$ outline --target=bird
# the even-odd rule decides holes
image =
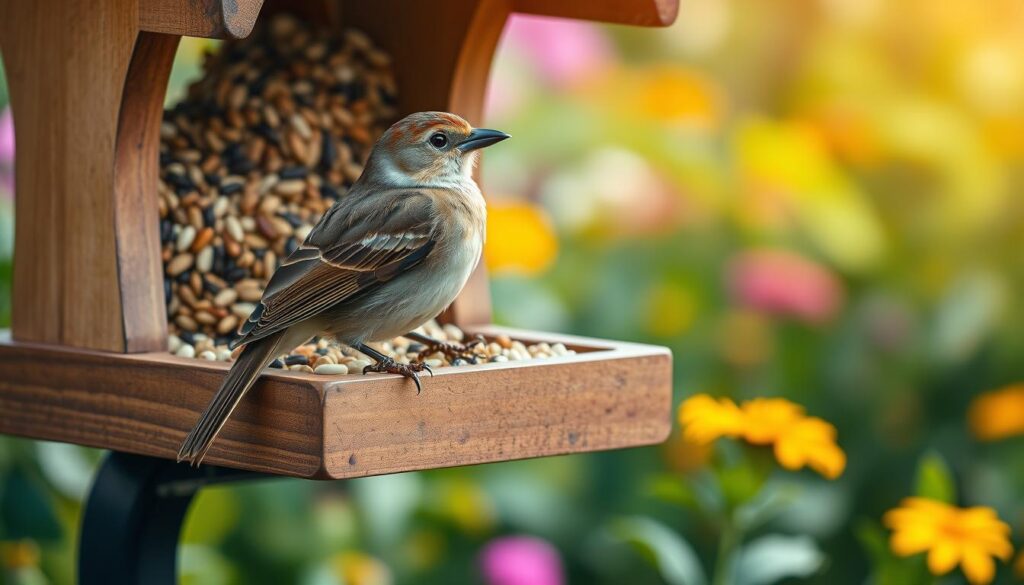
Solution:
[[[417,112],[404,117],[383,133],[371,151],[363,172],[343,197],[331,206],[302,242],[275,270],[254,310],[242,326],[231,348],[243,347],[229,372],[179,449],[177,460],[199,466],[227,419],[267,365],[278,356],[316,336],[330,337],[371,357],[375,362],[363,371],[393,373],[411,379],[420,390],[419,372],[430,369],[421,363],[402,364],[366,344],[405,335],[446,351],[465,349],[411,332],[443,311],[456,298],[480,260],[486,233],[486,204],[473,175],[480,149],[510,138],[505,132],[473,127],[463,118],[448,112]]]

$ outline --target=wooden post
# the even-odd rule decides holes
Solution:
[[[7,1],[0,7],[0,43],[7,72],[18,150],[16,165],[16,238],[13,292],[13,332],[16,339],[116,351],[126,350],[122,297],[121,282],[118,272],[114,190],[116,139],[121,98],[137,34],[137,3],[133,0],[106,0],[94,2],[64,2],[57,0],[39,0],[35,2]]]
[[[16,235],[12,326],[14,339],[118,352],[154,351],[166,347],[166,329],[156,205],[158,133],[167,80],[180,33],[217,35],[249,34],[261,4],[260,0],[185,2],[168,0],[22,1],[0,1],[0,43],[7,74],[18,149],[16,164]]]

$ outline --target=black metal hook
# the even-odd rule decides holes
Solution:
[[[181,527],[193,497],[202,488],[211,484],[270,477],[265,474],[204,465],[198,468],[169,460],[112,451],[107,455],[94,480],[84,510],[79,543],[78,585],[177,585],[177,549]]]

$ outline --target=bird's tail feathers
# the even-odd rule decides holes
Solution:
[[[188,461],[194,466],[199,466],[217,435],[245,393],[249,390],[266,366],[285,348],[281,347],[286,331],[282,331],[246,345],[196,424],[184,441],[177,455],[177,461]]]

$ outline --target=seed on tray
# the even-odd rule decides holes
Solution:
[[[371,362],[368,360],[358,359],[354,359],[346,364],[349,370],[358,373],[362,373],[363,369],[371,365]]]
[[[342,364],[335,364],[326,363],[315,366],[314,374],[325,375],[335,375],[346,374],[350,371],[347,366]]]

